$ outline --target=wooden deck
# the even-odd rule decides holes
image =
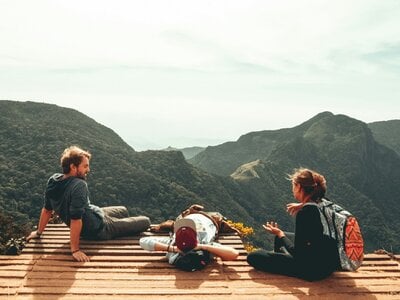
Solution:
[[[400,269],[397,255],[394,260],[387,255],[368,254],[362,267],[355,273],[337,272],[327,279],[322,281],[311,283],[299,279],[259,272],[246,264],[246,253],[239,237],[232,234],[220,236],[219,242],[237,248],[241,254],[237,261],[229,262],[216,261],[201,271],[193,272],[180,271],[166,263],[163,252],[149,252],[141,249],[138,243],[139,236],[130,237],[108,241],[81,241],[81,248],[90,256],[91,262],[81,263],[73,261],[69,248],[69,229],[63,225],[48,225],[40,240],[30,242],[20,256],[0,256],[0,298],[11,299],[125,299],[129,298],[154,299],[293,299],[305,298],[324,299],[346,299],[350,297],[357,299],[400,299]],[[149,235],[153,233],[144,233],[140,236]]]

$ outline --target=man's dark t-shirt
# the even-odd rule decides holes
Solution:
[[[89,192],[86,181],[80,178],[71,176],[63,179],[63,174],[57,173],[49,178],[45,194],[44,208],[48,210],[54,210],[64,222],[70,227],[71,219],[82,219],[83,226],[82,227],[81,236],[88,237],[93,237],[101,230],[104,225],[102,210],[97,206],[90,204],[89,196]]]

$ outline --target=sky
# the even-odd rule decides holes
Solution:
[[[44,102],[75,109],[112,129],[136,150],[215,145],[234,140],[249,132],[293,127],[324,111],[347,115],[365,122],[400,119],[400,1],[396,0],[282,0],[278,1],[266,0],[225,0],[139,1],[131,0],[39,1],[0,0],[0,100]]]

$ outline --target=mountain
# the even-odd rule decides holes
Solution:
[[[92,203],[102,206],[111,205],[126,205],[132,215],[142,214],[150,216],[153,223],[174,217],[191,203],[203,204],[207,209],[220,212],[232,220],[254,227],[257,233],[253,241],[258,246],[271,247],[271,235],[266,235],[261,226],[266,220],[278,220],[282,228],[289,231],[294,229],[294,219],[286,214],[285,204],[293,201],[290,184],[284,177],[296,167],[303,166],[315,169],[325,175],[328,181],[328,197],[347,208],[358,217],[365,237],[367,252],[380,248],[399,252],[400,230],[397,220],[400,212],[398,202],[400,191],[399,156],[393,151],[375,140],[367,124],[343,115],[334,115],[328,112],[322,113],[296,127],[270,131],[253,132],[243,136],[237,141],[213,147],[208,147],[188,163],[181,151],[152,151],[136,152],[113,131],[75,110],[48,104],[28,102],[0,101],[0,211],[9,216],[0,215],[0,223],[11,215],[18,224],[36,223],[43,201],[43,192],[49,175],[60,171],[59,157],[64,148],[74,144],[92,152],[91,169],[88,180]],[[198,157],[203,157],[201,166],[197,167],[192,164]],[[203,170],[204,166],[211,166],[219,175]],[[207,158],[211,159],[215,164],[208,162]]]
[[[238,141],[207,148],[189,161],[205,171],[221,175],[230,175],[241,187],[248,198],[239,204],[252,213],[256,221],[268,218],[272,219],[278,216],[281,224],[286,228],[294,221],[281,211],[287,202],[292,202],[291,186],[284,178],[297,167],[307,167],[318,171],[326,177],[328,184],[328,197],[349,210],[358,217],[363,229],[368,249],[400,249],[400,226],[397,222],[400,211],[398,201],[400,194],[400,158],[393,150],[377,142],[367,124],[344,115],[334,115],[329,112],[324,112],[295,127],[271,131],[253,132],[240,137]]]
[[[268,130],[249,133],[242,136],[235,142],[229,142],[216,146],[210,146],[188,161],[208,172],[224,176],[229,176],[240,165],[251,161],[268,157],[278,144],[285,140],[290,140],[302,135],[307,128],[322,118],[333,115],[329,112],[325,112],[318,115],[304,123],[294,128],[288,128],[276,130]]]
[[[371,130],[376,141],[385,146],[392,149],[400,156],[400,141],[399,137],[400,129],[400,120],[391,120],[389,121],[384,121],[369,123],[368,126]]]
[[[64,149],[73,144],[78,145],[92,153],[91,170],[88,180],[92,203],[100,206],[115,205],[126,205],[132,215],[140,214],[149,215],[153,223],[172,218],[192,203],[198,203],[213,211],[218,211],[235,221],[253,220],[251,216],[235,200],[240,194],[236,189],[236,185],[232,180],[209,174],[187,163],[181,152],[150,151],[136,152],[113,131],[81,113],[75,110],[48,104],[28,102],[0,101],[0,210],[15,216],[20,223],[36,222],[43,202],[43,194],[47,180],[54,172],[60,172],[59,157]]]
[[[192,147],[180,148],[175,148],[170,146],[162,150],[165,151],[178,151],[182,152],[185,158],[185,159],[189,159],[193,157],[201,152],[206,148],[202,147],[198,147],[196,146]]]

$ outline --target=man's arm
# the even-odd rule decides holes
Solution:
[[[234,260],[239,256],[239,252],[235,249],[232,247],[222,245],[214,246],[216,245],[204,244],[200,244],[194,249],[197,250],[205,250],[219,257],[223,260]]]
[[[31,239],[40,238],[40,236],[44,230],[50,219],[52,215],[53,210],[47,210],[46,208],[42,208],[42,209],[39,221],[38,228],[36,231],[32,231],[26,239],[28,241]]]
[[[176,253],[181,253],[181,252],[178,248],[178,247],[170,243],[166,244],[159,241],[156,241],[154,244],[154,250],[157,251],[164,251]]]
[[[234,260],[238,257],[239,253],[237,250],[231,247],[220,245],[217,246],[208,244],[200,244],[194,249],[197,250],[205,250],[219,257],[223,260]],[[176,245],[162,243],[158,241],[154,243],[154,250],[157,251],[164,251],[176,253],[182,253],[182,251],[180,251]]]
[[[84,252],[80,251],[79,244],[80,246],[80,235],[82,228],[82,220],[80,219],[71,219],[70,228],[70,247],[72,255],[75,260],[83,262],[88,261],[89,261],[89,259]]]

